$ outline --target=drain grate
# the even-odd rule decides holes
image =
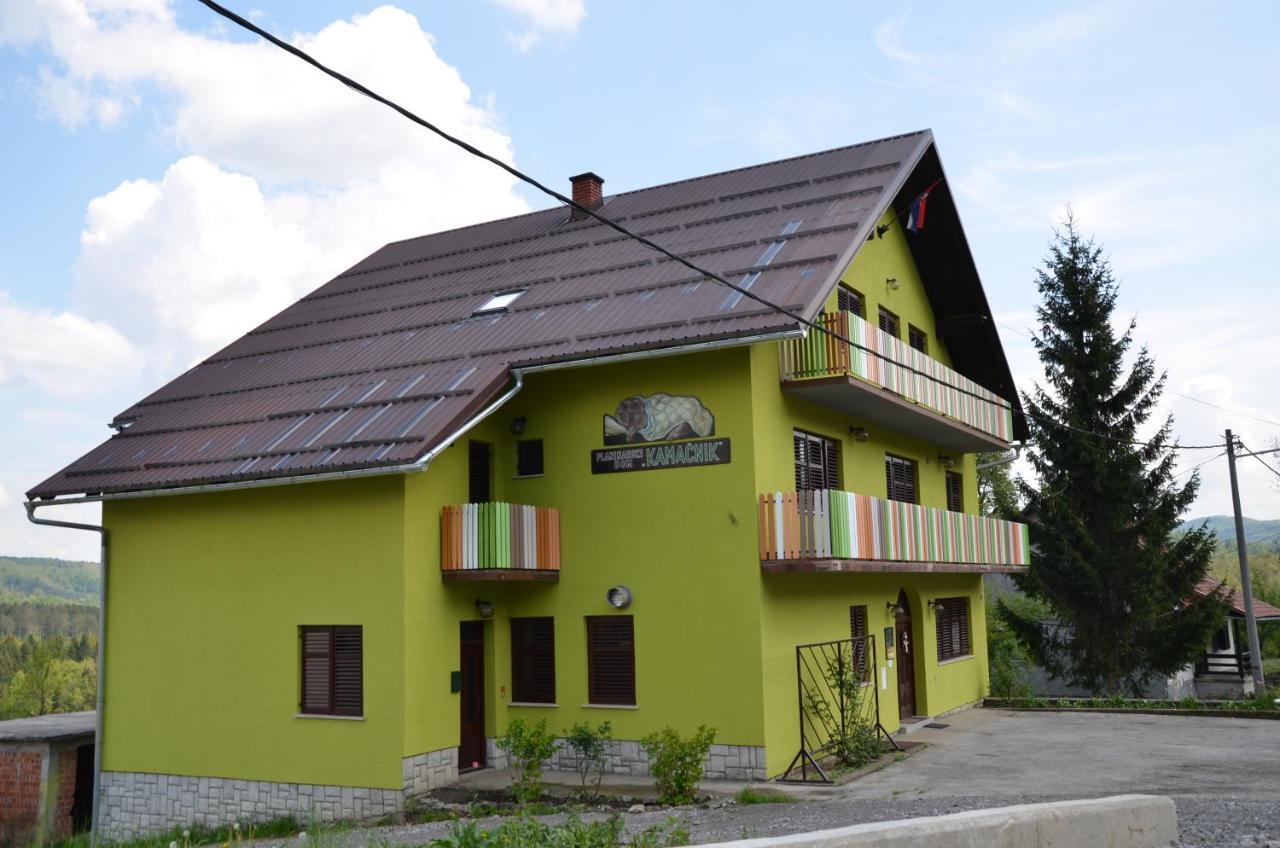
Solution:
[[[950,725],[946,723],[931,722],[924,725],[924,727],[934,729],[944,729],[949,727]]]

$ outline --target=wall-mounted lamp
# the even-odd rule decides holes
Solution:
[[[897,291],[900,287],[899,281],[895,278],[886,278],[886,285],[890,291]]]
[[[938,458],[941,466],[945,469],[950,469],[954,467],[955,461],[953,457],[946,455],[940,455]]]
[[[896,601],[890,601],[886,603],[886,610],[896,616],[902,614],[904,611],[903,607]]]
[[[848,429],[855,441],[860,443],[865,442],[869,439],[869,433],[865,428],[852,426]]]
[[[477,614],[483,619],[489,619],[493,617],[494,613],[494,606],[492,602],[480,599],[476,599],[475,606]]]
[[[527,420],[525,416],[520,416],[513,419],[511,423],[511,432],[515,435],[520,435],[526,430]]]
[[[632,594],[629,588],[624,585],[619,585],[611,588],[606,592],[606,601],[613,607],[617,609],[624,609],[630,606],[632,599]]]
[[[929,608],[935,615],[940,613],[944,610],[944,606],[943,602],[937,599],[931,599],[927,602]]]

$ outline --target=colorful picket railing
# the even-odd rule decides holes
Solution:
[[[817,323],[852,342],[847,344],[823,332],[812,330],[805,337],[786,340],[780,344],[780,371],[783,382],[837,376],[852,376],[879,386],[943,415],[1006,441],[1011,441],[1013,433],[1013,412],[1009,402],[856,315],[845,311],[819,315]]]
[[[442,547],[441,568],[446,571],[485,569],[520,569],[558,571],[560,567],[559,509],[497,502],[444,506],[442,513]]]
[[[989,565],[1030,565],[1029,528],[1019,523],[929,507],[836,490],[813,491],[768,493],[758,497],[760,559],[765,560],[849,559]]]

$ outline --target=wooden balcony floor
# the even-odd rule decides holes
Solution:
[[[1028,570],[1027,566],[960,563],[922,562],[847,559],[804,559],[800,560],[761,560],[761,570],[765,573],[869,573],[883,572],[906,573],[1001,573],[1013,574],[1024,573]]]
[[[440,571],[444,582],[559,582],[559,570],[543,569],[513,569],[480,568],[476,569],[452,569]]]

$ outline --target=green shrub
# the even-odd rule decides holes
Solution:
[[[511,787],[513,796],[522,803],[536,801],[542,794],[542,763],[555,753],[555,738],[547,728],[545,718],[534,725],[527,724],[521,719],[514,719],[509,723],[507,733],[497,739],[497,743],[507,754],[512,783]]]
[[[997,611],[995,595],[988,595],[986,602],[986,616],[990,695],[995,698],[1012,699],[1031,696],[1033,692],[1029,683],[1025,681],[1023,674],[1029,662],[1029,658],[1025,648],[1021,645]]]
[[[575,815],[559,825],[549,825],[527,816],[506,821],[492,831],[485,831],[474,822],[460,822],[455,824],[448,836],[434,840],[429,844],[434,848],[619,848],[626,844],[639,848],[663,848],[688,844],[688,831],[674,819],[647,829],[638,834],[628,843],[624,843],[625,827],[620,816],[615,815],[604,821],[585,823]]]
[[[650,769],[655,778],[660,802],[671,805],[689,804],[696,800],[696,792],[703,773],[703,765],[715,737],[715,730],[702,725],[690,739],[685,740],[671,726],[646,737],[640,743],[650,759]]]
[[[603,776],[612,740],[611,725],[608,720],[593,729],[586,721],[574,724],[567,733],[566,741],[576,757],[576,770],[580,779],[582,798],[593,800],[599,797],[599,789]]]

